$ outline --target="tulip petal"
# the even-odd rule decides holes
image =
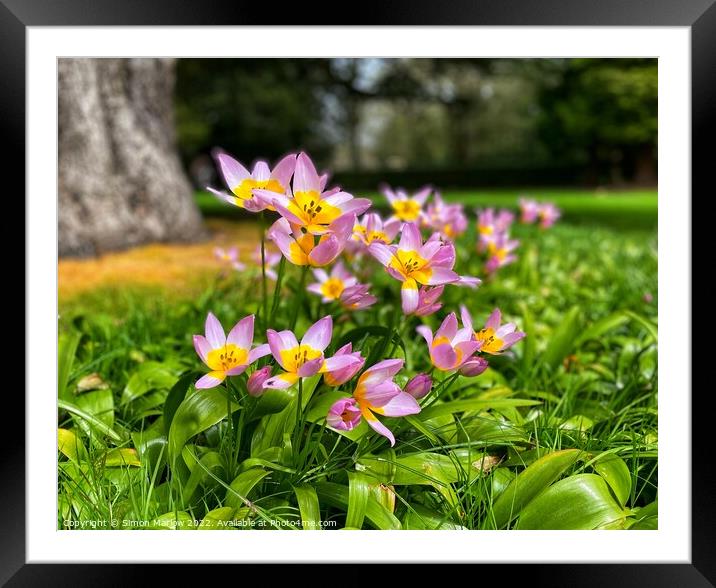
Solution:
[[[281,351],[292,349],[298,347],[298,342],[294,334],[290,331],[286,330],[279,332],[269,329],[267,332],[267,338],[271,353],[279,364],[285,369],[287,368],[283,363],[281,356]]]
[[[200,389],[205,389],[214,387],[222,383],[225,378],[225,373],[217,371],[212,371],[200,378],[195,384],[195,388]]]
[[[354,365],[360,364],[363,360],[361,358],[350,355],[339,355],[338,354],[325,359],[320,370],[321,373],[332,372],[341,369],[347,368]]]
[[[420,413],[420,406],[414,397],[407,393],[401,391],[401,392],[392,398],[391,398],[389,402],[381,407],[377,407],[373,409],[376,413],[391,417],[399,417]]]
[[[454,312],[451,312],[443,321],[439,328],[435,333],[435,340],[442,337],[447,338],[450,342],[454,338],[457,332],[458,328],[458,324],[456,316]]]
[[[387,267],[393,258],[394,257],[392,249],[383,243],[375,241],[370,244],[368,248],[369,253],[383,265]]]
[[[432,347],[430,351],[432,363],[439,369],[444,370],[449,370],[457,367],[457,355],[452,346],[448,343],[444,343]]]
[[[329,315],[322,318],[311,326],[306,332],[301,340],[301,344],[309,346],[320,351],[324,351],[331,341],[333,322],[332,316]]]
[[[415,280],[410,278],[403,282],[401,289],[401,295],[402,309],[403,313],[407,315],[413,313],[418,308],[419,298],[418,286]]]
[[[240,365],[230,369],[225,372],[226,377],[227,376],[237,376],[244,372],[248,366],[247,364],[243,364],[245,365]]]
[[[329,235],[321,240],[317,246],[313,248],[308,256],[308,260],[311,265],[315,267],[319,267],[324,266],[332,262],[338,255],[345,244],[345,241],[341,241],[336,235]]]
[[[371,428],[379,434],[385,437],[390,441],[391,447],[395,445],[395,439],[391,431],[384,425],[371,413],[369,409],[361,407],[361,414]]]
[[[232,190],[241,184],[243,180],[251,177],[251,175],[247,169],[239,162],[227,154],[219,151],[215,156],[219,166],[221,173],[228,188]]]
[[[399,359],[386,359],[370,367],[360,376],[359,385],[362,384],[368,387],[375,385],[385,380],[393,377],[403,366],[405,360]]]
[[[205,324],[205,335],[213,350],[224,346],[226,342],[226,336],[223,328],[220,322],[213,313],[209,312]]]
[[[238,322],[230,331],[226,339],[226,343],[232,343],[242,349],[250,349],[253,343],[254,327],[254,315],[249,315]]]
[[[428,285],[438,285],[456,282],[459,280],[459,275],[453,271],[449,269],[441,267],[431,267],[431,273],[429,278],[426,283]]]
[[[289,154],[279,161],[272,170],[271,177],[277,180],[284,188],[288,187],[290,179],[294,172],[296,164],[296,154]]]
[[[270,179],[271,175],[270,169],[267,163],[264,161],[259,160],[255,164],[251,174],[253,179],[257,181],[266,181]]]
[[[324,362],[323,356],[308,361],[301,365],[298,370],[298,376],[303,377],[310,377],[318,373],[320,369]]]
[[[417,332],[424,337],[429,346],[431,346],[433,341],[433,334],[431,330],[427,325],[421,325],[416,328]]]
[[[460,305],[461,317],[463,327],[472,331],[474,330],[471,316],[466,306],[464,305]]]
[[[259,359],[268,355],[271,354],[271,350],[269,344],[262,344],[255,348],[250,350],[248,357],[248,364],[253,363]]]
[[[204,363],[206,363],[208,354],[212,349],[211,345],[205,337],[201,335],[194,335],[193,340],[194,346],[197,353]]]
[[[286,372],[267,379],[263,384],[263,389],[285,389],[290,387],[298,381],[298,374]]]
[[[496,331],[499,328],[501,320],[501,311],[496,307],[488,318],[485,324],[485,328],[491,328]]]
[[[313,163],[306,153],[302,152],[297,157],[293,181],[293,189],[294,193],[299,192],[305,192],[312,191],[321,192],[320,179]]]
[[[404,223],[402,230],[401,237],[398,248],[402,250],[415,251],[419,251],[422,246],[422,238],[417,223]]]

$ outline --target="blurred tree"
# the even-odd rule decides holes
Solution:
[[[59,181],[59,254],[85,256],[153,241],[185,241],[200,238],[204,233],[200,215],[176,151],[172,102],[174,79],[174,61],[164,59],[63,59],[58,64],[59,103],[58,108]]]
[[[176,105],[177,125],[182,158],[189,167],[198,158],[205,158],[212,148],[220,147],[247,165],[259,157],[274,161],[288,152],[301,148],[308,150],[319,159],[330,152],[330,143],[321,126],[325,107],[320,96],[320,87],[326,81],[327,60],[311,59],[184,59],[179,61]],[[193,174],[198,185],[204,185],[197,175]]]
[[[619,183],[628,178],[639,183],[652,184],[656,182],[657,114],[657,63],[655,59],[572,59],[568,60],[533,60],[536,74],[542,79],[539,98],[541,113],[539,125],[542,138],[554,156],[563,158],[568,154],[589,164],[589,183]]]

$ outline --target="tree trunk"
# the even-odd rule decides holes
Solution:
[[[193,241],[205,236],[201,216],[192,197],[192,189],[179,160],[175,144],[172,96],[175,78],[173,59],[60,59],[58,63],[59,231],[59,256],[87,256],[156,241]]]

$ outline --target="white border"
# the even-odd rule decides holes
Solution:
[[[27,168],[28,268],[27,350],[46,347],[48,341],[56,341],[56,186],[57,170],[56,59],[60,56],[297,56],[456,56],[471,57],[646,56],[659,58],[659,264],[660,344],[659,348],[660,412],[659,477],[660,531],[572,531],[412,532],[364,531],[297,535],[291,532],[221,533],[142,531],[97,532],[56,530],[56,368],[32,369],[27,361],[27,562],[112,561],[180,561],[184,562],[293,561],[675,562],[690,563],[691,497],[682,481],[691,480],[690,415],[690,323],[682,309],[690,309],[690,27],[649,28],[487,27],[377,28],[357,27],[325,28],[207,27],[137,27],[57,28],[29,27],[27,31]]]

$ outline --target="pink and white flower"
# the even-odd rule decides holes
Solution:
[[[392,243],[400,230],[402,223],[400,220],[395,218],[384,222],[378,213],[367,213],[354,225],[352,239],[368,247],[372,242],[378,241],[388,245]]]
[[[219,247],[214,248],[214,255],[216,259],[231,266],[234,269],[238,271],[245,269],[246,265],[239,261],[238,248],[234,246],[228,249],[224,249]]]
[[[487,320],[484,327],[478,331],[474,331],[474,339],[480,343],[480,351],[489,354],[496,355],[506,350],[525,337],[525,333],[517,330],[516,324],[511,322],[501,325],[501,311],[496,307]],[[473,322],[470,314],[465,306],[461,304],[461,315],[463,323],[466,329],[473,331]]]
[[[289,183],[296,165],[296,154],[290,154],[280,160],[272,170],[265,161],[257,161],[251,173],[239,162],[224,152],[217,150],[214,154],[225,183],[231,192],[231,195],[207,186],[207,190],[229,203],[252,212],[257,212],[268,208],[273,210],[270,199],[260,198],[253,192],[259,188],[264,193],[275,195],[283,195],[289,188]]]
[[[399,244],[389,246],[379,242],[370,243],[369,252],[386,267],[387,272],[396,279],[402,282],[401,295],[403,313],[412,314],[418,309],[419,303],[418,284],[433,286],[452,283],[460,283],[464,285],[475,285],[480,282],[476,277],[464,281],[453,269],[456,259],[454,246],[450,243],[443,243],[436,234],[423,244],[419,228],[416,223],[404,223]]]
[[[423,336],[428,344],[431,362],[436,368],[442,371],[451,371],[459,369],[470,360],[474,353],[480,349],[482,343],[475,340],[472,325],[463,325],[463,328],[458,328],[458,321],[455,313],[450,313],[444,320],[434,335],[429,327],[424,325],[417,327],[416,331]]]
[[[488,243],[487,248],[488,259],[485,266],[485,270],[489,273],[493,273],[498,269],[515,261],[518,257],[512,253],[519,245],[519,241],[511,239],[505,234],[499,234],[496,238]]]
[[[336,301],[349,310],[356,310],[368,307],[376,302],[377,298],[369,294],[369,285],[359,284],[357,278],[348,272],[342,262],[338,262],[333,268],[330,275],[323,269],[312,270],[317,281],[307,287],[308,291],[321,296],[324,303]]]
[[[418,293],[418,306],[413,314],[417,316],[428,316],[438,311],[443,306],[441,302],[437,302],[443,293],[445,286],[443,285],[433,287],[421,286]]]
[[[439,233],[446,239],[453,241],[466,231],[468,224],[468,220],[464,213],[464,206],[458,203],[452,204],[448,204],[444,202],[439,192],[435,192],[433,201],[428,207],[426,213],[423,218],[424,225]]]
[[[285,371],[278,375],[270,378],[264,382],[263,388],[281,389],[290,387],[301,378],[310,377],[318,373],[333,372],[359,363],[360,359],[350,354],[336,355],[329,358],[324,358],[324,352],[331,340],[332,334],[332,316],[326,316],[315,323],[308,329],[299,344],[294,333],[288,330],[277,332],[271,329],[267,331],[268,344],[272,355]]]
[[[520,218],[520,222],[524,224],[531,224],[537,220],[539,209],[539,205],[536,200],[522,197],[519,200],[519,205],[521,217]]]
[[[391,431],[378,419],[376,415],[395,417],[405,416],[420,413],[420,407],[415,398],[402,390],[392,379],[403,366],[404,361],[400,359],[389,359],[380,362],[366,370],[359,378],[353,393],[353,398],[342,399],[333,404],[328,413],[327,424],[336,430],[350,430],[359,424],[360,420],[364,418],[370,427],[390,441],[391,446],[395,446],[395,439]]]
[[[323,378],[326,385],[333,387],[339,386],[347,382],[355,376],[363,367],[365,363],[365,359],[359,351],[352,352],[352,343],[349,342],[335,352],[334,357],[339,356],[353,356],[357,361],[353,363],[334,370],[325,372]]]
[[[303,232],[298,225],[292,225],[284,218],[279,218],[270,228],[267,234],[268,238],[273,241],[283,254],[287,260],[296,265],[302,266],[323,267],[333,262],[344,249],[352,231],[356,216],[348,214],[337,218],[332,224],[328,226],[326,232],[319,237],[307,232]]]
[[[212,370],[197,381],[195,385],[198,390],[217,386],[228,376],[237,376],[244,372],[249,365],[270,353],[269,345],[264,344],[252,349],[254,332],[254,315],[250,315],[239,321],[231,330],[227,337],[220,322],[213,314],[209,312],[205,325],[205,335],[194,335],[193,339],[195,350],[204,363]]]
[[[550,227],[561,217],[561,211],[552,203],[547,202],[540,205],[538,211],[538,217],[540,220],[540,228],[545,229]]]
[[[371,200],[363,198],[355,198],[350,194],[337,188],[323,192],[324,184],[319,176],[313,163],[306,153],[300,153],[296,161],[292,190],[287,190],[285,194],[278,194],[265,190],[256,190],[256,196],[272,203],[281,216],[294,226],[303,229],[312,235],[322,235],[331,232],[331,226],[342,217],[348,217],[353,219],[350,229],[352,230],[356,215],[362,214],[371,206]]]
[[[420,221],[423,215],[423,207],[433,189],[427,185],[411,196],[406,191],[401,188],[394,190],[388,186],[383,186],[381,190],[392,207],[394,212],[391,218],[406,222],[415,222]]]

